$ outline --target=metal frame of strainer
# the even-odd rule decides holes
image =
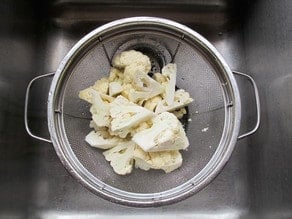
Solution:
[[[222,57],[212,45],[209,41],[196,32],[185,26],[170,20],[160,18],[146,17],[135,17],[117,20],[104,25],[94,30],[85,36],[78,42],[74,46],[63,59],[56,72],[43,75],[36,77],[28,84],[26,94],[24,120],[26,129],[29,135],[36,139],[51,143],[53,143],[54,147],[59,158],[70,174],[91,191],[113,202],[133,206],[143,207],[152,206],[158,206],[177,202],[188,197],[204,188],[207,185],[217,176],[229,159],[233,150],[237,140],[248,136],[252,134],[258,129],[260,121],[260,105],[258,91],[256,84],[252,77],[241,72],[233,71],[233,73],[246,77],[253,85],[255,96],[257,112],[257,119],[254,128],[250,131],[238,137],[241,117],[241,103],[240,96],[237,84],[231,70]],[[92,41],[98,39],[109,30],[113,30],[118,27],[126,27],[132,25],[146,25],[166,28],[180,32],[184,36],[188,36],[204,49],[215,61],[224,75],[228,80],[225,85],[230,93],[228,95],[232,96],[231,100],[224,96],[225,106],[225,119],[224,130],[218,147],[212,157],[204,168],[190,180],[174,188],[158,193],[134,193],[121,190],[108,185],[97,179],[78,161],[66,139],[66,135],[64,131],[64,127],[60,104],[57,100],[63,99],[59,91],[61,84],[59,84],[63,74],[69,66],[75,56]],[[51,139],[47,139],[33,134],[29,128],[27,110],[31,87],[33,83],[39,79],[54,75],[50,89],[48,99],[48,126]]]

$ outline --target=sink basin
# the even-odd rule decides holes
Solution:
[[[242,1],[216,0],[209,1],[197,0],[176,2],[172,1],[152,1],[146,3],[141,1],[68,0],[48,1],[42,4],[36,1],[3,1],[0,5],[1,16],[0,51],[0,134],[0,218],[103,218],[107,216],[119,218],[150,217],[163,218],[292,218],[292,146],[292,80],[291,69],[292,21],[289,17],[291,13],[292,5],[290,1]],[[28,82],[35,76],[55,71],[63,57],[80,38],[95,28],[105,23],[119,18],[144,15],[168,18],[187,25],[207,38],[219,51],[233,70],[238,70],[253,76],[258,85],[261,99],[262,111],[261,127],[256,134],[238,142],[230,160],[219,176],[203,190],[191,197],[176,204],[162,207],[141,209],[118,205],[107,201],[91,193],[72,178],[62,165],[55,152],[52,145],[35,140],[28,136],[24,129],[23,114],[25,91]],[[34,86],[29,104],[29,122],[35,133],[48,138],[46,119],[46,102],[50,79],[46,79]],[[255,107],[250,85],[241,78],[238,78],[243,108],[241,133],[253,127],[255,120]]]

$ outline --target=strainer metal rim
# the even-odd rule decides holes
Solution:
[[[51,84],[48,100],[48,127],[53,145],[58,156],[62,163],[72,176],[78,180],[82,184],[91,191],[110,201],[122,204],[141,207],[156,206],[173,203],[184,199],[201,190],[215,178],[223,168],[229,159],[236,143],[240,127],[241,111],[241,104],[239,91],[234,77],[229,67],[220,54],[210,42],[198,33],[183,25],[167,19],[151,17],[133,17],[131,18],[126,18],[114,21],[97,28],[85,36],[75,44],[73,48],[69,51],[60,64],[55,74]],[[59,128],[64,131],[63,117],[59,110],[60,105],[56,105],[58,90],[60,86],[59,82],[62,76],[70,65],[73,59],[82,49],[89,42],[94,39],[99,35],[104,32],[120,26],[133,24],[151,24],[160,25],[168,28],[177,30],[192,37],[205,49],[210,53],[223,70],[227,77],[232,94],[232,107],[225,107],[225,125],[230,123],[230,118],[232,123],[231,132],[223,134],[217,149],[205,167],[196,175],[191,179],[177,187],[158,193],[139,193],[127,192],[110,186],[95,178],[77,159],[69,145],[65,132],[58,132]],[[233,118],[227,117],[226,112],[232,110]],[[229,144],[222,145],[228,137]],[[225,105],[227,105],[228,100],[224,97]],[[193,178],[197,179],[195,184]],[[223,129],[226,132],[226,128]]]

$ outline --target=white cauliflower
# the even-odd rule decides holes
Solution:
[[[131,65],[139,66],[138,68],[147,74],[150,71],[151,67],[151,63],[149,57],[138,51],[132,50],[128,50],[130,51],[125,51],[119,54],[114,57],[112,62],[113,66],[119,69],[123,69]]]
[[[160,94],[164,91],[163,87],[156,81],[147,75],[137,71],[135,75],[134,73],[131,79],[131,82],[134,89],[131,89],[129,93],[129,100],[133,102],[136,102],[140,100],[146,100],[151,98]]]
[[[123,82],[126,83],[131,83],[133,77],[138,73],[140,73],[146,75],[150,71],[151,67],[151,63],[149,58],[145,55],[138,51],[132,50],[128,50],[130,51],[125,51],[119,54],[118,54],[114,57],[112,62],[113,66],[119,69],[123,69],[124,73],[123,78]]]
[[[110,105],[110,115],[112,119],[110,126],[111,131],[122,138],[126,137],[128,133],[130,133],[132,128],[138,125],[138,124],[147,120],[154,116],[154,113],[136,104],[130,102],[125,98],[122,96],[118,96]]]
[[[90,111],[92,114],[92,118],[96,125],[100,127],[106,126],[107,128],[110,124],[110,120],[111,121],[109,109],[110,109],[110,105],[102,100],[101,96],[100,95],[98,91],[93,90],[91,94],[92,94],[92,105],[90,109]]]
[[[116,68],[113,67],[110,69],[109,82],[117,81],[119,82],[123,82],[124,78],[124,74],[123,71],[120,70]]]
[[[91,119],[89,126],[89,127],[94,129],[96,132],[101,131],[107,131],[108,129],[108,128],[104,126],[100,127],[96,125],[96,123],[92,120]]]
[[[131,90],[132,89],[133,89],[132,85],[130,84],[123,84],[122,87],[123,91],[122,89],[121,95],[126,98],[129,99],[129,94]]]
[[[103,101],[108,102],[106,103],[110,103],[113,102],[115,98],[105,94],[100,93],[100,95]]]
[[[111,165],[116,173],[121,175],[125,175],[131,173],[133,168],[133,164],[134,162],[133,157],[135,145],[132,141],[126,141],[120,143],[116,146],[102,153],[107,161],[110,161],[110,165]]]
[[[177,150],[168,151],[156,152],[147,152],[143,151],[140,147],[135,147],[134,153],[135,167],[138,168],[145,170],[154,169],[161,169],[168,173],[178,168],[182,165],[182,157],[179,151]]]
[[[141,75],[145,75],[147,76],[148,71],[146,71],[144,66],[143,65],[131,64],[133,65],[126,66],[124,70],[124,81],[122,82],[127,83],[132,83],[134,77],[139,74]]]
[[[155,80],[161,84],[167,81],[167,77],[163,75],[160,73],[154,73],[153,77],[154,79]]]
[[[158,114],[165,111],[173,111],[181,108],[184,107],[193,101],[194,100],[190,97],[189,93],[182,89],[178,89],[180,90],[175,91],[174,97],[174,101],[172,105],[167,105],[166,101],[164,100],[163,100],[157,104],[155,111],[156,114]]]
[[[118,68],[124,69],[124,74],[123,83],[132,85],[131,89],[128,87],[123,87],[123,91],[127,90],[123,95],[131,101],[135,103],[142,100],[146,100],[155,96],[163,92],[163,88],[160,83],[159,83],[147,75],[151,68],[150,58],[137,51],[131,50],[127,51],[121,53],[115,56],[113,60],[113,65]]]
[[[109,81],[108,78],[100,78],[102,79],[97,80],[93,86],[91,87],[95,90],[103,94],[107,94],[108,92],[109,85]]]
[[[131,136],[132,136],[137,133],[143,130],[144,130],[149,128],[153,125],[146,122],[143,122],[141,123],[133,129],[131,131]]]
[[[162,68],[162,74],[165,78],[166,76],[167,81],[162,83],[162,84],[165,88],[165,101],[167,104],[168,105],[172,105],[174,100],[175,87],[176,83],[176,76],[177,68],[176,64],[170,63],[168,64]]]
[[[162,97],[160,96],[156,96],[154,97],[153,97],[149,99],[146,101],[145,100],[144,106],[145,108],[154,112],[156,107],[158,103],[162,101]]]
[[[92,92],[94,91],[92,87],[89,87],[85,89],[80,91],[78,97],[79,95],[79,98],[84,100],[91,104],[92,104]]]
[[[110,136],[107,130],[100,130],[98,131],[92,131],[85,137],[85,141],[90,145],[93,147],[95,147],[101,149],[108,149],[117,146],[118,143],[122,141],[123,140],[115,136]]]
[[[140,106],[143,106],[144,107],[145,100],[141,100],[136,103],[136,104]],[[147,108],[146,107],[146,109],[147,109]]]
[[[163,112],[152,119],[153,124],[151,128],[141,131],[137,133],[133,136],[132,140],[138,145],[146,152],[164,151],[171,150],[176,150],[185,149],[189,146],[189,142],[187,138],[181,123],[176,117],[173,113]]]
[[[98,81],[97,81],[94,86],[91,86],[85,89],[80,91],[78,97],[79,95],[79,98],[84,100],[92,104],[92,94],[94,91],[98,91],[100,95],[101,95],[103,99],[107,99],[112,98],[107,95],[107,93],[109,84],[107,80],[106,79],[102,79]]]
[[[114,82],[110,82],[109,85],[109,95],[112,96],[116,96],[116,95],[121,93],[123,90],[122,84],[121,83],[117,81],[112,81]]]
[[[150,58],[138,51],[130,50],[121,53],[115,56],[112,62],[113,66],[110,70],[109,77],[100,79],[93,85],[79,92],[79,97],[84,100],[92,104],[90,111],[92,115],[90,126],[93,130],[86,136],[85,141],[94,148],[107,149],[103,154],[114,170],[118,174],[123,175],[131,173],[134,162],[136,167],[144,170],[155,169],[162,169],[167,173],[176,169],[182,165],[182,157],[179,150],[188,148],[189,143],[182,125],[178,119],[182,117],[186,112],[185,106],[193,101],[188,92],[181,89],[175,92],[176,74],[177,69],[176,64],[169,64],[163,67],[162,73],[155,73],[152,79],[148,76],[151,66]]]

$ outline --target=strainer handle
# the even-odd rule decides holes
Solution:
[[[34,138],[48,143],[52,143],[52,141],[43,137],[38,136],[32,133],[31,129],[29,128],[28,121],[28,112],[27,114],[28,108],[28,104],[30,93],[31,88],[34,82],[38,80],[47,77],[52,76],[56,73],[50,73],[42,75],[41,75],[34,78],[30,81],[27,87],[26,91],[25,100],[24,117],[25,128],[27,132],[30,136]]]
[[[256,102],[257,118],[256,123],[253,129],[245,133],[238,136],[238,140],[242,139],[246,137],[255,133],[259,127],[260,123],[260,116],[261,118],[260,111],[260,102],[258,88],[255,81],[254,80],[251,76],[241,72],[237,71],[233,71],[233,73],[247,78],[251,83],[253,87],[254,91],[255,98]]]

